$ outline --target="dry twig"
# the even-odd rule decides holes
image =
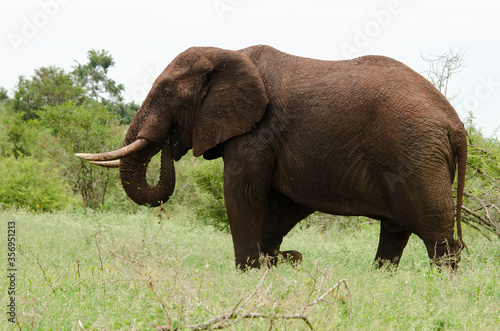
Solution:
[[[296,314],[276,314],[249,312],[244,312],[263,285],[265,279],[269,272],[267,267],[260,281],[253,292],[243,301],[242,299],[237,303],[229,313],[224,314],[202,323],[183,326],[184,329],[195,330],[210,330],[227,328],[232,326],[244,319],[250,319],[259,318],[268,319],[272,322],[279,319],[288,320],[294,319],[301,320],[312,330],[315,330],[309,318],[317,305],[325,300],[327,296],[339,288],[342,283],[351,295],[345,279],[340,280],[336,284],[329,288],[317,298],[313,301],[306,304],[300,313]],[[153,328],[160,331],[172,331],[177,329],[168,325],[155,325]]]
[[[46,274],[45,270],[41,264],[38,259],[27,245],[25,243],[25,246],[30,254],[32,255],[35,260],[35,263],[38,265],[42,272],[44,278],[46,282],[49,286],[53,293],[54,292],[55,294],[55,290],[53,286],[52,282],[48,276]]]

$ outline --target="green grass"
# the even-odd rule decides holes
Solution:
[[[134,330],[151,329],[153,325],[166,325],[182,329],[189,325],[199,324],[231,312],[260,314],[266,317],[243,318],[228,328],[238,330],[308,330],[305,320],[281,318],[310,313],[308,320],[318,330],[338,329],[343,330],[500,330],[500,240],[488,241],[467,227],[464,234],[470,254],[464,256],[457,274],[440,273],[430,268],[423,242],[413,235],[396,273],[373,270],[371,266],[378,240],[378,223],[369,224],[352,217],[352,223],[361,222],[359,226],[344,227],[335,224],[326,232],[316,225],[294,229],[285,239],[282,249],[298,249],[304,256],[304,262],[296,269],[285,263],[269,270],[264,268],[243,273],[235,271],[231,235],[200,224],[187,213],[166,216],[153,209],[140,209],[136,214],[100,213],[85,211],[42,213],[23,211],[0,211],[3,229],[7,229],[7,222],[16,222],[17,263],[16,295],[18,326],[7,322],[6,314],[2,314],[0,329],[47,330],[93,329],[98,330]],[[314,307],[306,307],[343,278],[347,286],[342,283]],[[6,231],[2,230],[1,247],[7,254]],[[5,277],[2,293],[7,293],[8,283]],[[2,307],[6,307],[7,295],[2,295]]]

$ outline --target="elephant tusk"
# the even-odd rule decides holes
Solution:
[[[103,153],[94,153],[96,154],[88,153],[78,153],[74,155],[78,157],[90,161],[108,161],[120,159],[130,155],[135,154],[145,148],[150,144],[150,141],[141,138],[128,145],[117,150]]]
[[[91,164],[97,165],[102,167],[111,168],[119,168],[120,164],[120,160],[118,159],[119,160],[105,161],[90,161]]]

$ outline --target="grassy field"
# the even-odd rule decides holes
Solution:
[[[284,240],[283,249],[297,249],[304,254],[303,264],[295,268],[287,264],[240,273],[234,269],[231,235],[199,224],[184,213],[169,216],[152,209],[140,209],[136,214],[98,213],[89,211],[44,213],[25,211],[0,211],[3,230],[0,242],[5,257],[8,251],[7,234],[8,222],[15,222],[16,236],[16,277],[15,282],[16,324],[8,322],[6,313],[1,314],[0,329],[5,330],[77,330],[82,329],[105,330],[144,330],[160,324],[165,329],[187,329],[194,326],[224,326],[237,330],[307,330],[311,326],[318,330],[494,330],[500,329],[500,242],[496,237],[490,242],[466,226],[464,236],[469,248],[456,274],[440,273],[430,268],[425,249],[421,240],[413,235],[396,274],[374,270],[370,267],[378,241],[378,224],[352,218],[356,226],[333,225],[326,232],[316,225],[306,228],[297,228]],[[10,280],[4,277],[2,293],[2,307],[5,312]],[[217,318],[233,314],[232,318],[218,323]]]

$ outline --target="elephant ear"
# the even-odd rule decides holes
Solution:
[[[268,102],[263,81],[257,69],[249,57],[234,51],[211,48],[201,53],[193,65],[193,72],[204,79],[200,100],[197,107],[193,129],[193,156],[200,156],[210,149],[233,137],[241,135],[251,130],[263,116]]]

